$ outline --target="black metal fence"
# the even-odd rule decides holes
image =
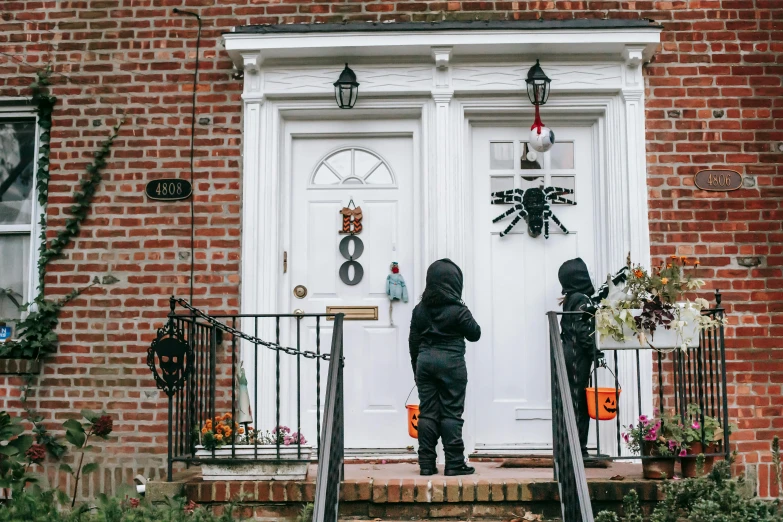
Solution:
[[[622,433],[625,427],[621,425],[622,402],[620,398],[621,391],[635,390],[636,415],[661,412],[678,418],[685,426],[697,422],[701,428],[701,443],[705,449],[711,446],[705,439],[705,417],[708,416],[718,420],[723,429],[723,438],[713,446],[715,450],[703,452],[705,456],[715,456],[730,457],[729,434],[730,423],[728,406],[723,319],[725,311],[719,307],[721,294],[717,294],[717,308],[702,313],[718,320],[718,326],[700,332],[699,345],[687,349],[655,350],[648,347],[625,349],[602,348],[606,358],[606,364],[612,371],[615,379],[609,385],[614,387],[617,412],[613,427],[610,422],[593,421],[597,445],[595,453],[587,460],[635,460],[656,457],[652,456],[629,455],[624,451]],[[647,411],[642,401],[642,352],[652,355],[654,372],[653,387],[653,411]],[[620,353],[624,351],[626,360],[631,360],[634,368],[636,386],[622,388],[618,378]],[[613,456],[609,457],[603,452],[601,431],[611,430],[614,441]],[[593,382],[598,383],[599,362],[596,355],[593,367]],[[599,412],[598,394],[594,394],[594,409]],[[691,405],[698,406],[698,413],[688,410]]]
[[[254,385],[248,393],[255,430],[274,431],[283,424],[291,424],[291,431],[302,434],[304,425],[315,427],[315,442],[318,452],[317,503],[318,521],[336,521],[339,486],[342,475],[344,450],[343,379],[343,314],[207,314],[191,306],[185,300],[172,298],[169,327],[160,330],[179,332],[189,348],[183,383],[169,394],[169,436],[168,467],[170,481],[173,464],[246,463],[269,458],[260,458],[258,437],[244,445],[253,449],[253,454],[237,456],[237,444],[229,444],[230,455],[216,455],[216,449],[196,451],[201,439],[200,432],[208,421],[230,412],[232,423],[240,421],[240,382],[243,368]],[[302,452],[303,438],[297,437],[287,443],[274,436],[278,461],[284,444],[297,449],[297,459],[304,460],[308,456]],[[273,381],[274,401],[260,397],[260,389],[270,389]],[[252,362],[252,367],[242,368],[242,351]],[[259,425],[264,418],[273,420],[274,427]],[[330,348],[327,352],[322,345],[331,332]],[[328,375],[326,387],[322,388],[324,373]],[[176,305],[185,310],[176,314]],[[251,427],[246,422],[242,429],[246,431]],[[275,340],[263,340],[264,335]]]
[[[558,483],[563,518],[564,522],[593,522],[593,515],[581,452],[574,408],[558,321],[559,314],[555,312],[548,312],[551,364],[552,404],[553,453],[555,479]]]
[[[614,405],[617,417],[608,421],[593,420],[591,430],[595,435],[595,447],[582,459],[560,331],[559,318],[569,313],[561,312],[548,312],[552,364],[552,400],[555,477],[559,484],[564,520],[570,522],[585,522],[593,520],[583,462],[588,461],[655,459],[659,456],[631,455],[624,448],[622,418],[625,407],[632,406],[635,414],[653,414],[657,411],[664,411],[687,426],[697,421],[701,427],[701,442],[704,448],[711,447],[705,437],[705,415],[717,419],[723,429],[722,440],[717,442],[713,451],[705,450],[704,455],[730,458],[729,433],[730,422],[728,408],[725,344],[723,323],[724,311],[720,306],[720,294],[716,293],[717,308],[702,312],[717,320],[714,327],[701,331],[698,345],[687,349],[659,350],[641,346],[623,350],[603,348],[607,366],[615,377],[609,386],[614,388]],[[646,411],[651,406],[641,397],[645,390],[650,391],[643,381],[643,357],[652,357],[654,375],[651,395],[653,411]],[[619,381],[621,357],[624,361],[627,379],[629,360],[634,372],[635,386],[622,387]],[[599,363],[596,353],[592,381],[597,388]],[[613,440],[612,447],[602,446],[602,433]],[[594,394],[594,412],[600,411],[598,394]],[[690,404],[698,407],[698,412],[689,408]],[[620,400],[621,393],[625,394],[625,401]],[[613,455],[605,455],[610,449]]]

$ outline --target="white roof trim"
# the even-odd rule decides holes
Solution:
[[[364,57],[376,59],[408,57],[433,59],[433,48],[451,48],[451,58],[488,55],[509,56],[532,55],[536,56],[593,55],[613,56],[618,61],[627,61],[629,51],[645,61],[649,61],[660,42],[661,27],[641,28],[521,30],[486,30],[390,31],[375,32],[359,31],[260,34],[246,33],[229,33],[223,35],[223,44],[238,69],[257,68],[266,60],[342,59]]]

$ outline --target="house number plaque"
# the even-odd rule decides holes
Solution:
[[[151,199],[156,200],[170,201],[186,199],[191,196],[192,190],[192,185],[188,180],[180,179],[157,179],[147,183],[145,190],[146,195]]]
[[[694,184],[700,189],[710,191],[731,191],[736,190],[742,187],[742,175],[736,171],[728,170],[709,169],[700,171],[694,176]]]

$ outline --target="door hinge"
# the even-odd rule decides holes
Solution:
[[[283,272],[286,273],[287,273],[288,263],[288,258],[287,251],[284,251],[283,254]]]

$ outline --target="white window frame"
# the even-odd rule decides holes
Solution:
[[[39,283],[38,270],[39,250],[41,229],[40,220],[44,210],[38,201],[37,186],[37,179],[38,159],[41,142],[41,131],[39,119],[36,108],[29,99],[11,98],[0,98],[0,123],[7,119],[16,118],[33,119],[37,129],[33,165],[34,176],[32,194],[32,218],[30,224],[18,224],[12,225],[0,224],[0,236],[29,234],[31,238],[30,245],[28,275],[28,281],[21,303],[28,303],[36,297]],[[27,312],[22,312],[21,316],[22,320],[27,316]],[[0,320],[9,320],[0,316]]]

